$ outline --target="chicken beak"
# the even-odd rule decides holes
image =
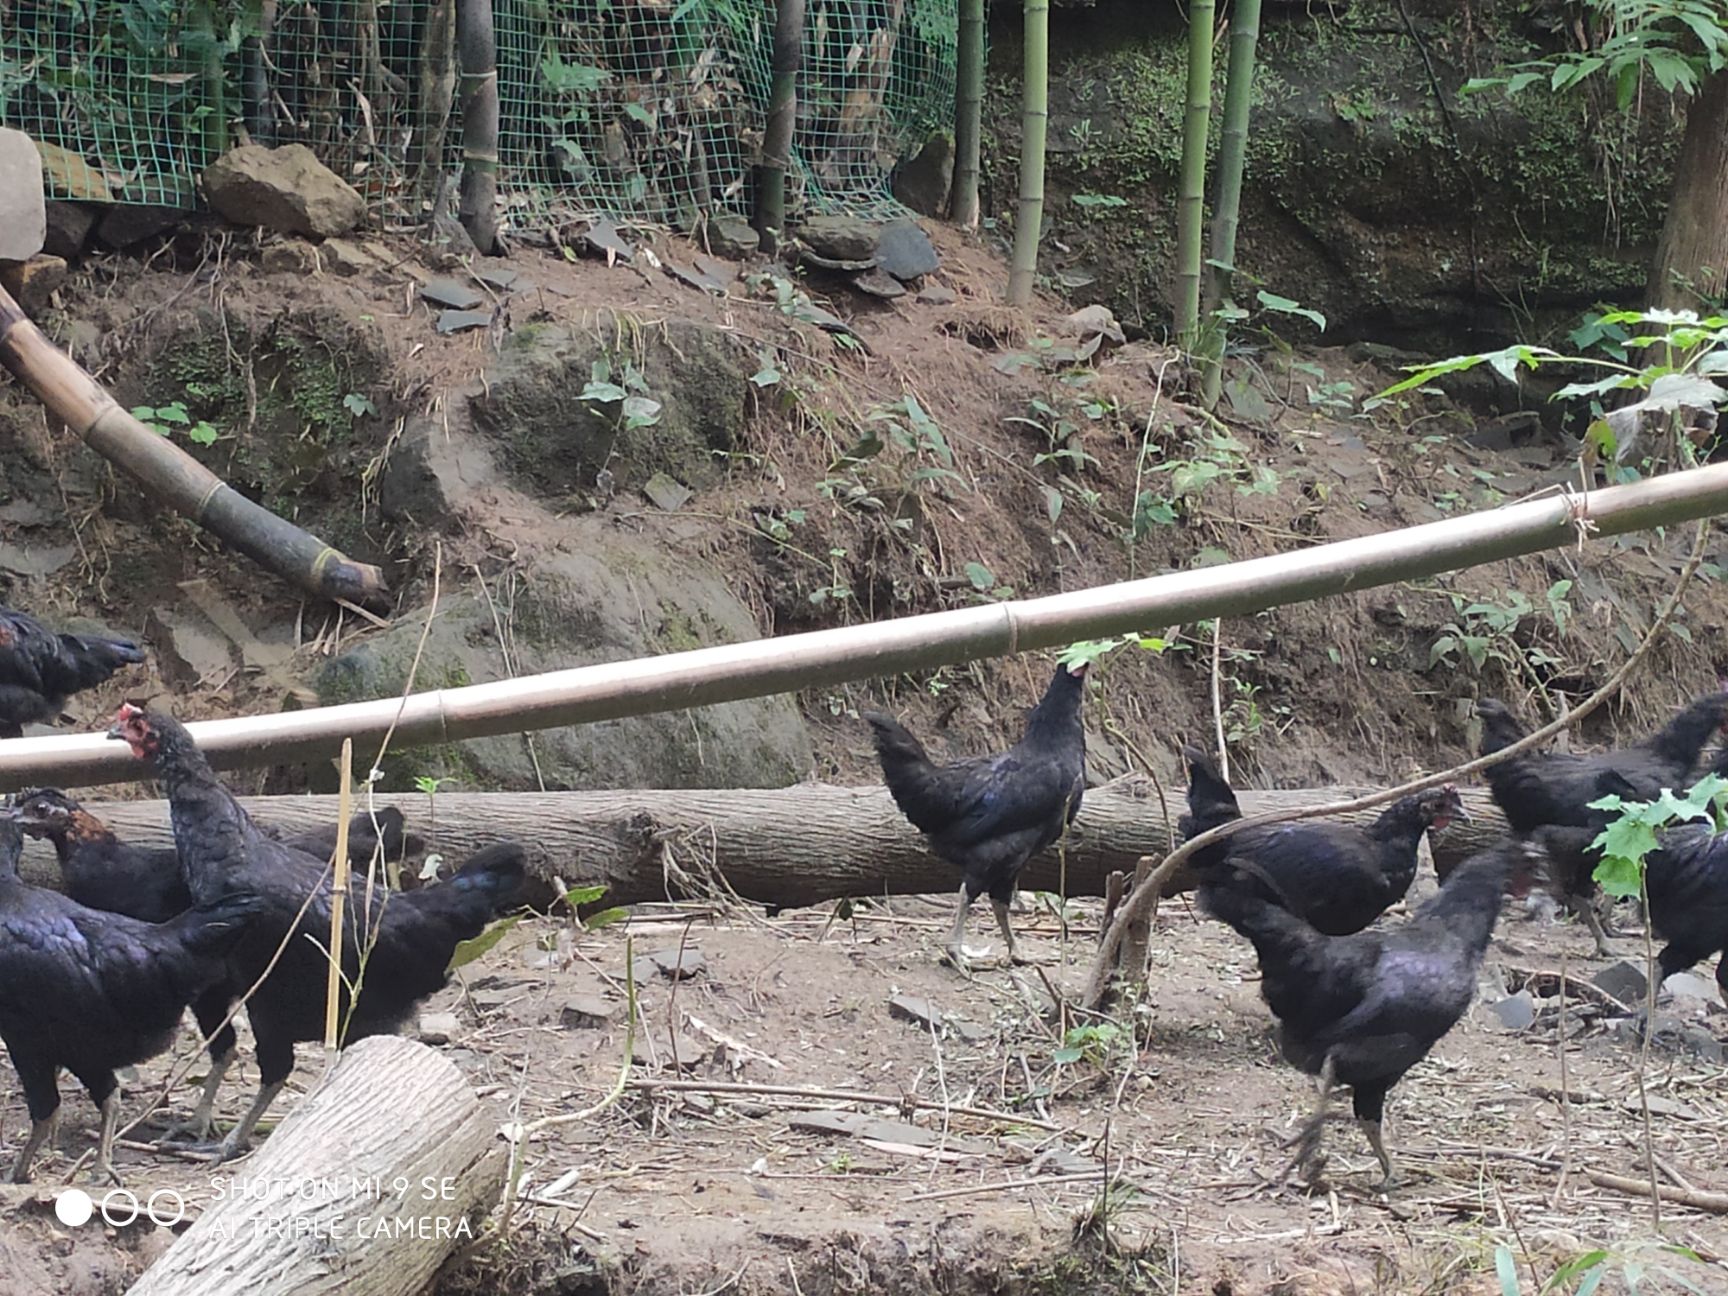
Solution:
[[[111,740],[125,740],[126,736],[122,728],[121,724],[117,721],[106,730],[105,737]]]
[[[1469,824],[1474,822],[1473,817],[1460,801],[1451,808],[1450,817],[1453,821]]]

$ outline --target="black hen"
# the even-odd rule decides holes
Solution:
[[[1387,1092],[1459,1021],[1475,994],[1478,969],[1498,916],[1508,874],[1527,847],[1509,840],[1467,860],[1451,873],[1439,893],[1422,904],[1409,921],[1394,928],[1327,937],[1264,896],[1262,888],[1228,862],[1208,876],[1200,888],[1201,905],[1253,943],[1262,973],[1262,995],[1279,1024],[1279,1048],[1288,1063],[1321,1080],[1321,1098],[1316,1110],[1299,1135],[1297,1162],[1312,1174],[1320,1163],[1321,1132],[1335,1083],[1352,1087],[1354,1110],[1390,1184],[1395,1172],[1381,1126]]]
[[[186,1005],[227,974],[224,953],[242,937],[248,920],[262,908],[256,897],[232,894],[212,896],[207,905],[185,912],[166,924],[153,924],[86,907],[59,893],[25,884],[17,873],[22,834],[10,818],[0,821],[0,1033],[18,1073],[33,1126],[13,1169],[13,1182],[26,1182],[34,1155],[50,1134],[59,1105],[58,1071],[68,1070],[82,1083],[103,1114],[94,1174],[112,1178],[111,1154],[119,1107],[115,1070],[157,1056],[170,1046]]]
[[[247,1005],[261,1072],[261,1089],[252,1106],[217,1151],[224,1160],[247,1147],[253,1130],[293,1069],[293,1044],[324,1037],[331,887],[323,860],[266,837],[212,771],[187,731],[169,716],[128,705],[121,707],[110,735],[125,739],[137,756],[153,765],[168,796],[182,875],[195,902],[233,891],[257,897],[262,907],[252,929],[230,957],[229,1003],[263,976]],[[400,894],[356,879],[348,893],[340,1011],[345,1041],[398,1030],[420,1001],[443,987],[455,945],[478,934],[489,920],[513,899],[524,877],[525,854],[517,843],[500,843],[476,853],[448,882]],[[351,985],[359,985],[357,1000],[349,1004]]]
[[[962,971],[968,967],[962,941],[967,908],[981,894],[988,894],[1011,961],[1017,958],[1008,913],[1021,869],[1030,858],[1056,841],[1080,810],[1085,780],[1085,740],[1081,713],[1086,665],[1059,666],[1041,701],[1031,711],[1023,738],[1005,753],[938,766],[931,761],[918,739],[888,715],[866,711],[885,781],[900,811],[926,838],[935,854],[963,872],[959,904],[947,946],[950,958]]]
[[[1488,767],[1484,772],[1495,800],[1515,832],[1530,834],[1543,827],[1588,829],[1582,840],[1592,840],[1606,820],[1588,804],[1613,790],[1629,800],[1653,800],[1666,788],[1688,787],[1704,746],[1728,719],[1728,690],[1702,696],[1687,704],[1655,735],[1635,746],[1587,755],[1528,752]],[[1565,905],[1587,922],[1600,958],[1613,955],[1596,909],[1593,869],[1571,839],[1578,834],[1546,834],[1543,844],[1553,864],[1552,880]],[[1482,699],[1476,706],[1484,725],[1479,754],[1489,756],[1526,737],[1526,731],[1505,704],[1495,699]]]
[[[173,847],[151,849],[125,844],[98,818],[61,790],[48,788],[19,793],[14,814],[24,833],[53,842],[67,895],[84,905],[154,923],[166,922],[189,908],[192,902]],[[200,1140],[209,1134],[217,1091],[236,1054],[237,1034],[227,1019],[233,996],[226,984],[215,985],[193,1001],[192,1009],[202,1034],[207,1038],[211,1064],[194,1116],[174,1129]],[[405,844],[404,817],[399,808],[391,806],[355,815],[350,823],[349,856],[355,868],[366,869],[382,839],[385,859],[399,858]],[[335,849],[336,830],[333,825],[284,838],[285,844],[327,860]]]
[[[1406,895],[1416,873],[1418,848],[1424,833],[1468,816],[1455,789],[1449,785],[1402,798],[1387,808],[1371,826],[1313,820],[1248,828],[1200,852],[1194,867],[1203,871],[1225,859],[1260,887],[1263,897],[1282,906],[1324,934],[1339,936],[1361,931]],[[1185,840],[1239,816],[1235,796],[1204,751],[1191,747],[1183,749],[1190,770],[1189,811],[1178,823]]]
[[[100,685],[123,666],[145,661],[144,652],[130,640],[94,635],[55,634],[29,615],[0,606],[0,737],[21,737],[23,725],[57,720],[69,695]]]

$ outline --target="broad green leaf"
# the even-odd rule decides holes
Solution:
[[[1302,317],[1313,323],[1323,332],[1326,327],[1326,320],[1323,314],[1312,309],[1303,307],[1295,300],[1261,290],[1257,294],[1257,300],[1262,308],[1274,312]]]
[[[996,578],[994,574],[989,568],[978,562],[970,562],[965,565],[964,571],[973,588],[980,592],[989,591],[996,583]]]
[[[587,930],[593,930],[616,923],[628,917],[628,909],[616,906],[598,912],[582,920],[582,927]]]
[[[1047,516],[1051,524],[1055,524],[1059,518],[1063,509],[1064,499],[1059,489],[1046,485],[1043,489]]]
[[[568,889],[561,898],[563,903],[573,909],[583,905],[594,903],[603,897],[607,889],[605,884],[585,884]]]
[[[458,943],[453,952],[446,971],[453,972],[485,955],[521,920],[522,914],[517,914],[494,922],[475,937]]]
[[[770,365],[759,370],[750,377],[751,383],[758,387],[766,387],[781,382],[782,375],[779,369]]]
[[[1640,880],[1641,870],[1638,862],[1632,859],[1615,856],[1606,856],[1594,869],[1593,876],[1600,887],[1609,894],[1618,898],[1625,898],[1639,895],[1641,890]]]
[[[1070,1065],[1081,1060],[1083,1053],[1081,1048],[1069,1046],[1055,1050],[1052,1055],[1053,1061],[1058,1065]]]
[[[1520,1296],[1520,1287],[1517,1275],[1515,1259],[1510,1249],[1501,1244],[1495,1250],[1495,1264],[1502,1296]]]
[[[212,445],[220,438],[216,428],[206,421],[199,421],[189,429],[187,435],[189,440],[200,445]]]

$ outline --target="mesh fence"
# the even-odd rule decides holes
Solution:
[[[231,143],[231,123],[243,121],[264,142],[302,142],[379,204],[416,219],[431,188],[424,158],[455,158],[460,125],[449,99],[455,76],[448,43],[453,0],[280,0],[267,39],[259,42],[260,0],[0,0],[0,124],[20,128],[47,145],[52,196],[185,206],[193,202],[196,176]],[[555,209],[688,226],[700,212],[747,212],[769,99],[774,0],[495,0],[501,109],[500,188],[519,222]],[[809,0],[789,206],[872,215],[899,211],[889,193],[889,170],[952,118],[958,0]]]

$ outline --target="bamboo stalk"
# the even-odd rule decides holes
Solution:
[[[344,738],[341,751],[338,802],[340,815],[333,861],[332,896],[328,959],[327,998],[324,1043],[328,1062],[333,1061],[339,1043],[338,1035],[345,911],[351,864],[348,854],[349,823],[352,812],[352,738]]]
[[[1213,42],[1214,0],[1191,0],[1189,7],[1189,29],[1187,97],[1177,215],[1177,280],[1175,298],[1175,320],[1178,342],[1183,350],[1192,352],[1198,343],[1200,287],[1203,264],[1203,226],[1207,141],[1210,113]]]
[[[445,163],[445,144],[456,88],[455,61],[456,0],[433,0],[427,10],[417,58],[417,126],[406,158],[418,204],[431,204],[434,215],[440,209],[446,194]]]
[[[771,100],[763,139],[755,222],[765,253],[775,255],[784,228],[787,173],[790,164],[797,114],[797,82],[801,64],[804,23],[804,0],[778,0],[773,46]]]
[[[277,14],[277,0],[260,0],[256,31],[245,39],[245,93],[247,126],[253,142],[266,145],[275,144],[276,134],[270,82],[270,45]]]
[[[393,729],[396,746],[450,741],[690,708],[1048,648],[1083,639],[1233,616],[1447,572],[1575,543],[1583,529],[1606,537],[1728,512],[1728,464],[1715,464],[1582,494],[1552,495],[1442,521],[1245,561],[1052,595],[579,668],[333,707],[194,723],[188,727],[206,755],[219,769],[329,759],[347,736],[366,743]],[[15,739],[0,744],[0,790],[49,783],[69,787],[144,778],[145,770],[122,745],[94,734]]]
[[[1217,181],[1218,185],[1211,239],[1211,265],[1202,304],[1208,317],[1224,302],[1234,272],[1239,216],[1251,106],[1251,95],[1262,0],[1236,0],[1231,19],[1230,46]],[[1226,329],[1220,320],[1208,345],[1203,378],[1203,403],[1209,410],[1216,405],[1220,392]]]
[[[490,0],[457,0],[456,42],[461,73],[460,104],[463,117],[463,164],[458,207],[458,218],[478,251],[489,255],[498,249],[497,175],[500,108],[493,13]]]
[[[375,566],[357,563],[315,537],[242,496],[166,438],[155,433],[119,405],[93,377],[57,348],[28,320],[10,295],[0,288],[0,363],[33,391],[51,413],[74,430],[91,448],[143,485],[152,499],[182,514],[293,585],[316,597],[366,604],[379,602],[389,591],[382,572]]]
[[[1048,48],[1049,0],[1024,0],[1024,76],[1019,200],[1007,297],[1009,305],[1026,305],[1032,300],[1039,249],[1043,211],[1048,113]]]
[[[959,0],[959,18],[954,136],[956,153],[951,212],[952,220],[963,229],[976,229],[980,218],[980,200],[982,108],[986,52],[985,23],[985,0]]]

